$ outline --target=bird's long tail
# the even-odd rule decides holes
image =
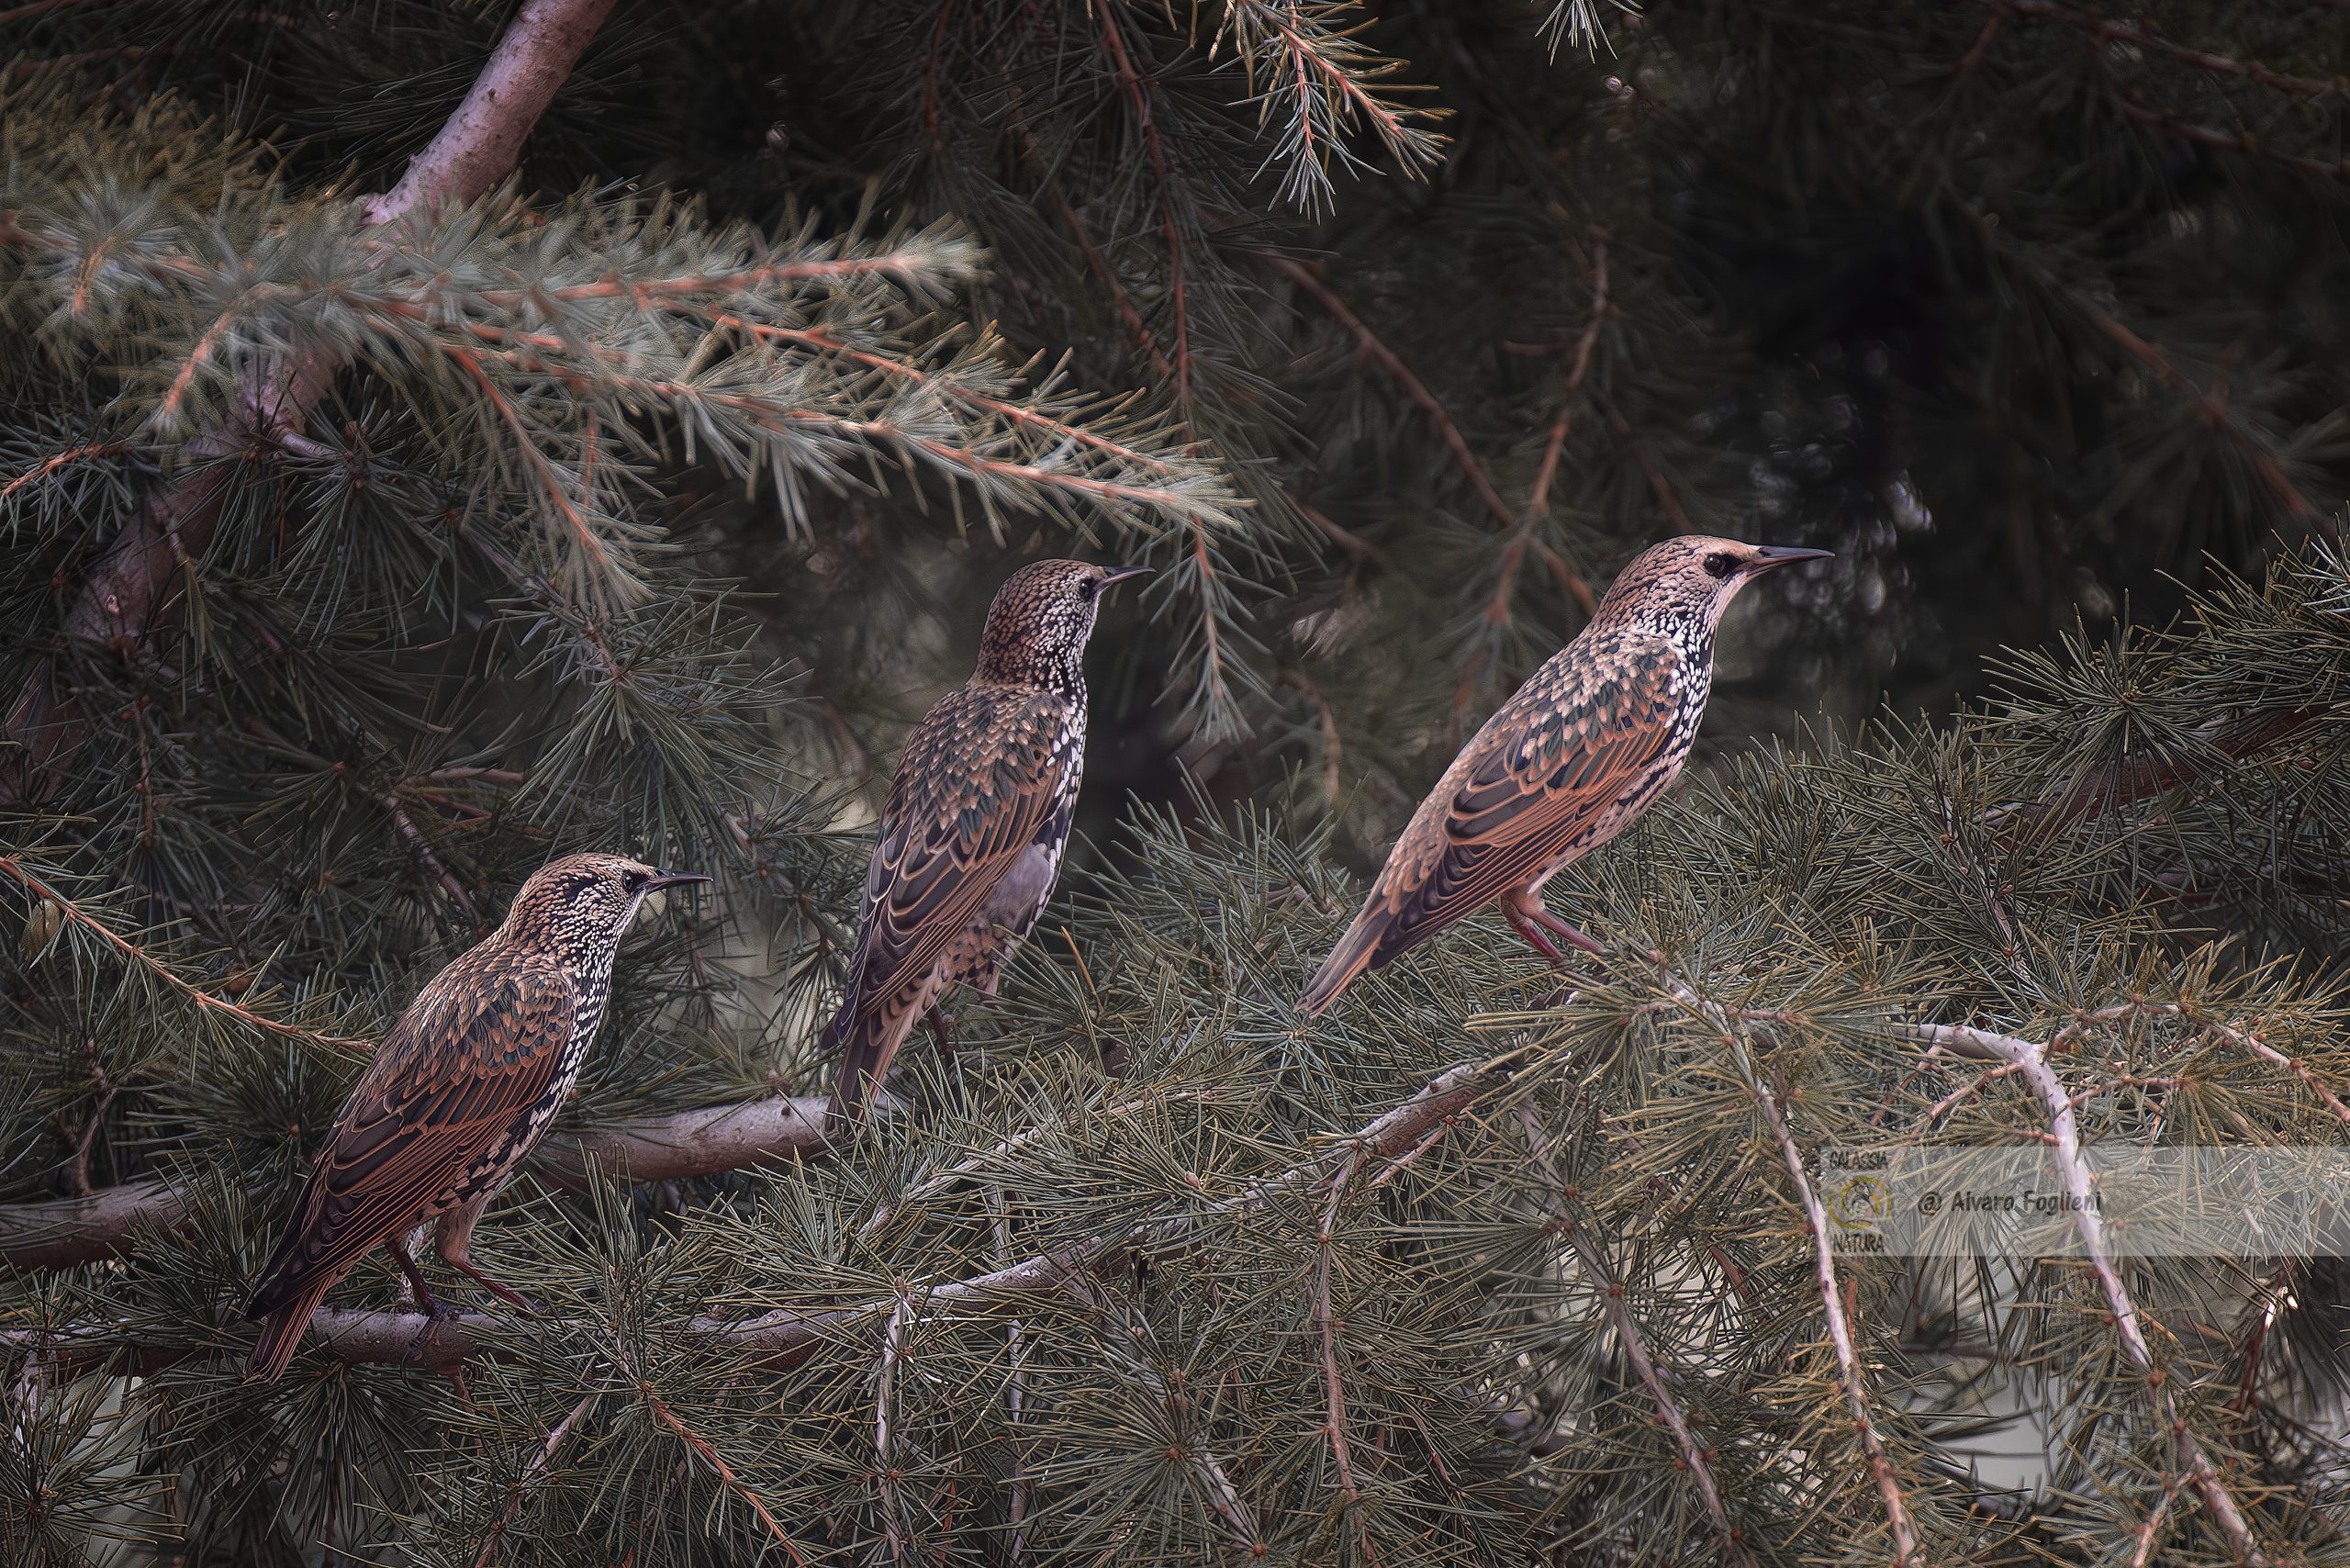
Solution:
[[[823,1034],[825,1043],[838,1047],[841,1058],[826,1124],[837,1132],[861,1120],[865,1105],[884,1078],[919,1009],[899,1009],[884,1006],[882,998],[856,998],[845,1003]]]
[[[1378,950],[1385,932],[1384,923],[1366,909],[1348,929],[1307,984],[1297,1002],[1298,1010],[1309,1015],[1320,1015],[1353,980],[1368,969],[1374,968],[1386,961]]]
[[[339,1277],[339,1273],[303,1288],[299,1293],[284,1297],[263,1311],[252,1314],[263,1321],[259,1338],[248,1361],[248,1382],[274,1383],[283,1375],[324,1295]]]

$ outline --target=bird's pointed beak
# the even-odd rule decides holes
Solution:
[[[1146,566],[1132,566],[1105,568],[1099,588],[1104,590],[1129,579],[1151,575],[1152,568]]]
[[[1833,552],[1812,548],[1776,546],[1755,546],[1753,559],[1749,562],[1746,570],[1749,575],[1753,575],[1801,561],[1832,558]]]
[[[708,876],[699,874],[661,871],[655,873],[647,882],[645,891],[650,892],[683,884],[709,883],[712,879]]]

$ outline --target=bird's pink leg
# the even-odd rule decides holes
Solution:
[[[491,1194],[485,1194],[449,1212],[441,1218],[435,1232],[435,1250],[446,1264],[469,1277],[493,1295],[524,1313],[536,1316],[539,1309],[529,1297],[487,1276],[471,1262],[469,1249],[471,1234]]]
[[[1578,928],[1553,913],[1538,896],[1529,896],[1528,902],[1530,906],[1526,912],[1528,918],[1574,946],[1595,957],[1606,957],[1606,949]]]
[[[1504,894],[1500,902],[1503,913],[1513,928],[1555,969],[1566,969],[1565,955],[1544,935],[1545,931],[1558,935],[1575,946],[1595,956],[1604,956],[1606,950],[1577,928],[1550,913],[1539,897],[1522,889]]]
[[[927,1021],[934,1034],[942,1058],[951,1060],[956,1051],[950,1031],[951,1021],[934,1003],[926,1009]]]
[[[395,1237],[385,1243],[386,1249],[409,1282],[417,1306],[435,1320],[449,1315],[454,1310],[440,1300],[431,1289],[419,1267],[408,1250],[405,1237]]]
[[[1564,971],[1565,957],[1536,924],[1505,900],[1503,905],[1503,913],[1512,927],[1554,968]]]
[[[426,1323],[402,1357],[401,1365],[406,1366],[414,1361],[432,1340],[441,1323],[457,1316],[457,1309],[441,1300],[432,1293],[416,1262],[408,1253],[405,1236],[396,1236],[386,1242],[386,1249],[409,1282],[420,1308],[426,1316]]]

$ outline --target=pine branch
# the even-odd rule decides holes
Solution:
[[[1326,1394],[1326,1432],[1340,1492],[1340,1508],[1351,1524],[1366,1561],[1375,1566],[1378,1555],[1360,1506],[1363,1499],[1352,1466],[1337,1318],[1332,1296],[1331,1260],[1337,1220],[1348,1189],[1360,1165],[1360,1151],[1342,1162],[1328,1182],[1329,1195],[1316,1229],[1313,1290],[1313,1314],[1316,1328]],[[1441,1133],[1442,1123],[1430,1135]]]
[[[1301,287],[1357,341],[1362,352],[1387,373],[1428,418],[1486,509],[1506,532],[1516,532],[1520,519],[1505,501],[1450,414],[1422,380],[1310,267],[1291,258],[1268,252],[1260,254],[1263,263]],[[1587,617],[1596,611],[1596,598],[1586,581],[1561,563],[1553,565],[1563,585]]]
[[[1865,1373],[1838,1283],[1832,1232],[1826,1210],[1812,1186],[1801,1151],[1782,1113],[1776,1094],[1763,1081],[1729,1014],[1673,974],[1660,955],[1651,954],[1672,994],[1716,1032],[1729,1053],[1739,1079],[1761,1115],[1780,1153],[1805,1222],[1828,1334],[1838,1363],[1840,1386],[1868,1469],[1882,1501],[1894,1547],[1894,1568],[1916,1562],[1923,1568],[1916,1529],[1900,1481],[1870,1408]]]
[[[779,1097],[638,1117],[550,1134],[536,1156],[547,1182],[565,1191],[584,1191],[599,1173],[636,1183],[691,1179],[822,1157],[832,1151],[823,1133],[824,1099]],[[25,1271],[60,1269],[132,1250],[141,1236],[177,1228],[189,1216],[190,1194],[168,1179],[126,1182],[80,1197],[36,1204],[0,1204],[0,1264]]]
[[[1217,1204],[1142,1222],[980,1274],[916,1286],[917,1322],[957,1312],[993,1314],[1121,1264],[1130,1248],[1179,1237],[1207,1220],[1259,1211],[1280,1199],[1293,1198],[1328,1182],[1332,1164],[1326,1159],[1300,1165]],[[314,1316],[311,1325],[330,1353],[349,1363],[401,1362],[448,1373],[486,1350],[501,1319],[463,1311],[436,1322],[418,1312],[324,1307]],[[883,1300],[821,1311],[785,1309],[739,1320],[698,1316],[688,1327],[715,1350],[780,1366],[796,1362],[821,1342],[859,1327],[886,1321],[906,1297],[895,1294]],[[1340,1163],[1371,1158],[1397,1159],[1505,1081],[1484,1063],[1461,1063],[1438,1075],[1416,1094],[1340,1141]],[[67,1338],[20,1328],[0,1333],[0,1347],[52,1376],[69,1376],[126,1353],[149,1373],[191,1352],[179,1348],[129,1345],[95,1331],[78,1331]],[[796,1110],[791,1122],[822,1128],[822,1105],[810,1101]]]
[[[1474,697],[1477,681],[1490,662],[1494,642],[1512,622],[1518,579],[1527,554],[1541,545],[1537,532],[1549,518],[1550,498],[1572,421],[1574,402],[1582,392],[1609,307],[1608,248],[1604,237],[1594,243],[1592,298],[1583,330],[1577,342],[1560,399],[1561,408],[1549,431],[1528,500],[1520,518],[1505,534],[1494,588],[1482,612],[1478,631],[1452,700],[1456,724],[1463,722]],[[1583,605],[1585,615],[1593,613],[1596,605]]]
[[[1935,201],[1964,222],[2000,269],[2040,288],[2196,408],[2200,419],[2240,454],[2264,487],[2276,496],[2294,519],[2321,520],[2324,512],[2298,486],[2255,431],[2244,426],[2221,393],[2203,387],[2179,369],[2162,348],[2134,330],[2065,278],[2048,260],[2016,239],[1959,185],[1948,159],[1935,150],[1918,148],[1920,172]],[[1839,84],[1828,83],[1827,95],[1858,123],[1917,149],[1917,138]]]
[[[1628,1363],[1673,1437],[1682,1460],[1720,1543],[1724,1561],[1735,1568],[1750,1568],[1753,1561],[1742,1532],[1730,1522],[1704,1447],[1656,1364],[1618,1281],[1604,1255],[1567,1209],[1567,1188],[1550,1152],[1550,1138],[1531,1110],[1522,1104],[1516,1113],[1537,1166],[1550,1189],[1558,1216],[1557,1225],[1583,1271],[1595,1284],[1602,1308]]]
[[[62,921],[91,933],[96,939],[205,1013],[231,1019],[263,1032],[349,1053],[370,1054],[373,1047],[363,1041],[330,1035],[261,1014],[214,994],[184,977],[135,941],[118,932],[24,865],[17,856],[0,855],[0,873],[19,884],[46,908],[54,910]]]
[[[2326,710],[2294,705],[2216,714],[2197,725],[2192,747],[2174,747],[2132,756],[2118,764],[2092,770],[2053,802],[2004,805],[1986,814],[1986,821],[1997,830],[2019,820],[2039,825],[2089,820],[2201,781],[2219,768],[2264,757],[2300,739],[2331,717]]]
[[[2182,1469],[2191,1479],[2242,1562],[2261,1568],[2270,1561],[2255,1541],[2244,1515],[2209,1457],[2179,1415],[2176,1398],[2144,1336],[2136,1308],[2112,1259],[2097,1204],[2094,1180],[2081,1149],[2073,1096],[2047,1059],[2047,1047],[2037,1042],[1964,1025],[1935,1025],[1903,1027],[1896,1033],[1979,1058],[1999,1060],[2014,1066],[2047,1107],[2051,1155],[2067,1192],[2074,1226],[2107,1300],[2116,1332],[2130,1360],[2146,1375],[2147,1393],[2163,1429],[2170,1433]]]
[[[167,483],[106,551],[75,597],[63,629],[70,642],[137,646],[150,634],[182,565],[204,550],[217,524],[229,478],[225,460],[256,444],[297,432],[334,376],[336,365],[315,349],[287,360],[262,361],[245,373],[242,394],[229,420],[187,440],[180,476]],[[444,205],[472,203],[511,174],[521,145],[611,6],[613,0],[528,0],[493,52],[471,94],[393,191],[361,204],[369,221],[381,224],[424,216]],[[0,732],[22,745],[23,756],[0,767],[0,805],[38,802],[56,789],[56,766],[86,726],[55,686],[53,660],[38,659],[23,680]]]
[[[600,1391],[586,1394],[565,1417],[551,1428],[510,1487],[508,1503],[487,1534],[474,1568],[489,1568],[499,1544],[522,1505],[532,1484],[547,1472],[578,1422],[584,1419],[602,1395]]]
[[[2261,63],[2177,43],[2132,22],[2114,19],[2054,0],[1977,0],[1998,17],[2052,20],[2085,32],[2092,45],[2119,41],[2178,61],[2202,72],[2246,79],[2299,97],[2317,98],[2339,92],[2343,84],[2277,72]]]

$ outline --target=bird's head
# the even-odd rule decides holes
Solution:
[[[706,876],[664,871],[624,856],[585,852],[554,860],[531,876],[516,896],[505,923],[508,933],[535,936],[556,946],[616,942],[629,925],[644,898],[659,889],[710,880]]]
[[[1016,571],[994,595],[982,634],[978,673],[980,679],[1068,688],[1081,681],[1081,659],[1102,598],[1116,584],[1147,574],[1147,568],[1106,566],[1069,560],[1049,560],[1031,564]]]
[[[1763,573],[1800,561],[1830,558],[1832,553],[1818,549],[1759,545],[1719,537],[1691,535],[1669,539],[1644,551],[1619,573],[1598,607],[1595,622],[1621,621],[1657,626],[1661,630],[1686,629],[1709,635],[1740,589]]]

